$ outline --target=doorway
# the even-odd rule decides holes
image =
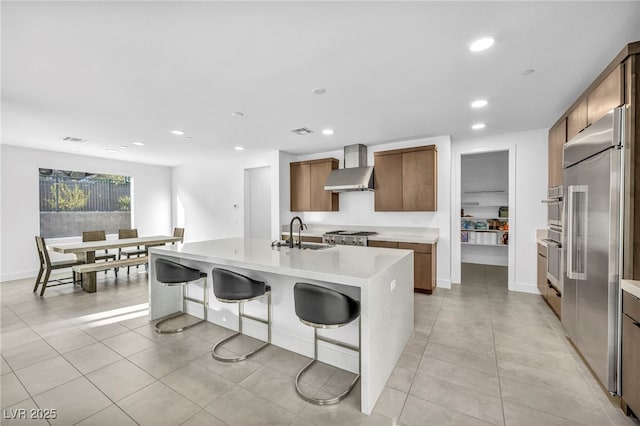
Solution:
[[[244,221],[244,234],[245,238],[260,239],[271,239],[271,166],[257,168],[245,169],[245,198]]]
[[[471,285],[476,282],[485,282],[489,278],[495,280],[495,285],[514,290],[514,249],[515,235],[514,231],[515,213],[513,208],[515,197],[513,192],[515,177],[513,166],[515,162],[515,146],[506,149],[480,150],[476,149],[459,153],[454,159],[458,169],[454,176],[454,210],[455,218],[452,237],[454,249],[452,255],[453,264],[452,281],[464,285]]]

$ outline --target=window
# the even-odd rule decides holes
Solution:
[[[105,230],[107,234],[117,233],[119,229],[131,229],[131,178],[127,176],[112,175],[40,168],[39,173],[40,233],[43,238],[81,236],[83,231],[100,230]]]

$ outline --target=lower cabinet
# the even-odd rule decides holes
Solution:
[[[387,241],[368,241],[368,246],[372,247],[391,248],[405,249],[414,251],[414,291],[432,294],[437,287],[436,282],[437,249],[436,251],[437,244],[428,244],[410,243]]]
[[[550,283],[547,279],[547,249],[543,244],[538,244],[537,249],[537,287],[544,298],[550,307],[559,318],[561,317],[561,293],[554,287]]]
[[[621,380],[623,407],[628,414],[629,409],[637,415],[640,415],[640,313],[640,299],[623,290],[622,341],[622,357]]]

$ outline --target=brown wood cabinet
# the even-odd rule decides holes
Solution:
[[[338,160],[334,158],[327,158],[315,160],[290,163],[290,211],[339,211],[339,201],[338,194],[323,190],[328,176],[333,169],[337,169],[339,164]]]
[[[437,244],[429,244],[409,243],[390,241],[374,241],[368,240],[368,247],[393,248],[410,250],[414,250],[414,291],[432,294],[435,290],[437,286],[436,276],[437,266]]]
[[[561,186],[563,182],[562,166],[563,168],[563,147],[567,140],[567,120],[563,120],[555,126],[549,131],[548,148],[548,187]]]
[[[545,246],[541,244],[538,244],[537,265],[537,286],[539,290],[543,297],[546,297],[547,291],[547,277],[546,279],[547,271],[547,250]]]
[[[375,211],[437,211],[437,149],[435,145],[387,151],[374,152],[374,163]]]
[[[301,241],[304,242],[318,243],[322,243],[322,237],[306,236],[301,236]],[[282,234],[282,240],[286,240],[285,241],[289,239],[289,235],[285,234]],[[294,232],[294,241],[298,240],[297,234],[298,233]]]
[[[587,103],[588,125],[593,124],[613,109],[624,104],[624,66],[622,63],[608,75],[587,97]]]
[[[567,119],[567,139],[568,141],[588,126],[588,117],[587,100],[585,97],[568,116]]]
[[[622,341],[622,355],[621,380],[623,407],[627,413],[629,408],[636,414],[640,413],[640,299],[623,290]]]

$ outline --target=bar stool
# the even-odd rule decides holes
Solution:
[[[238,332],[219,341],[214,346],[212,352],[213,358],[219,361],[226,362],[236,362],[244,360],[253,355],[267,346],[271,343],[271,288],[263,282],[255,280],[240,274],[220,268],[213,268],[213,280],[214,294],[217,300],[226,303],[238,303]],[[238,357],[224,357],[216,353],[216,349],[226,342],[242,334],[242,317],[267,324],[268,332],[268,340],[256,349]],[[265,295],[267,300],[267,320],[243,313],[243,303],[254,300]]]
[[[182,286],[182,301],[183,305],[182,312],[175,314],[163,319],[155,324],[155,332],[162,334],[169,334],[181,332],[207,320],[207,309],[208,305],[207,300],[207,274],[195,269],[164,259],[156,259],[155,263],[156,269],[156,279],[162,286]],[[186,301],[196,302],[203,305],[203,311],[204,319],[198,321],[194,323],[175,329],[170,329],[162,330],[161,325],[168,321],[181,316],[186,315]],[[204,299],[200,300],[188,297],[187,290],[187,285],[198,281],[204,279]]]
[[[296,391],[300,397],[308,402],[318,405],[331,405],[343,400],[352,390],[360,378],[361,366],[360,352],[361,340],[360,306],[359,302],[346,295],[332,289],[308,283],[299,282],[294,285],[294,294],[295,312],[302,323],[314,328],[314,358],[297,373],[295,380]],[[319,399],[306,395],[300,388],[299,381],[301,377],[318,359],[318,344],[319,340],[351,350],[358,352],[359,362],[358,374],[354,379],[346,391],[333,398],[325,399]],[[348,324],[358,318],[358,347],[326,337],[318,335],[318,329],[338,328]]]

